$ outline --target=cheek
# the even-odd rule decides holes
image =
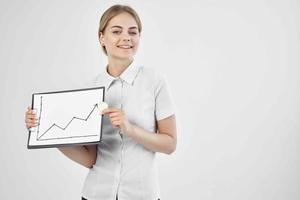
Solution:
[[[115,46],[115,45],[117,42],[119,40],[113,37],[107,37],[105,41],[105,44],[108,46]]]
[[[134,40],[134,49],[138,49],[139,45],[139,38],[138,40]]]
[[[116,43],[118,42],[112,39],[109,39],[108,41],[107,39],[105,45],[107,50],[110,51],[108,50],[112,50],[116,48]]]

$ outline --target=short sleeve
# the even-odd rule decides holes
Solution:
[[[172,97],[166,80],[162,75],[158,74],[156,78],[155,91],[155,116],[157,121],[169,117],[174,114],[175,114],[175,109]]]

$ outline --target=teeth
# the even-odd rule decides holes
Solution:
[[[128,49],[132,47],[130,46],[126,46],[128,45],[124,46],[118,46],[119,48],[123,48]]]

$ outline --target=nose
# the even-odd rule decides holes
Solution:
[[[122,40],[125,41],[130,41],[131,39],[129,34],[128,33],[124,33],[123,36]]]

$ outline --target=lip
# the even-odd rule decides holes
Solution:
[[[118,48],[125,49],[131,49],[134,47],[131,45],[117,45]]]

